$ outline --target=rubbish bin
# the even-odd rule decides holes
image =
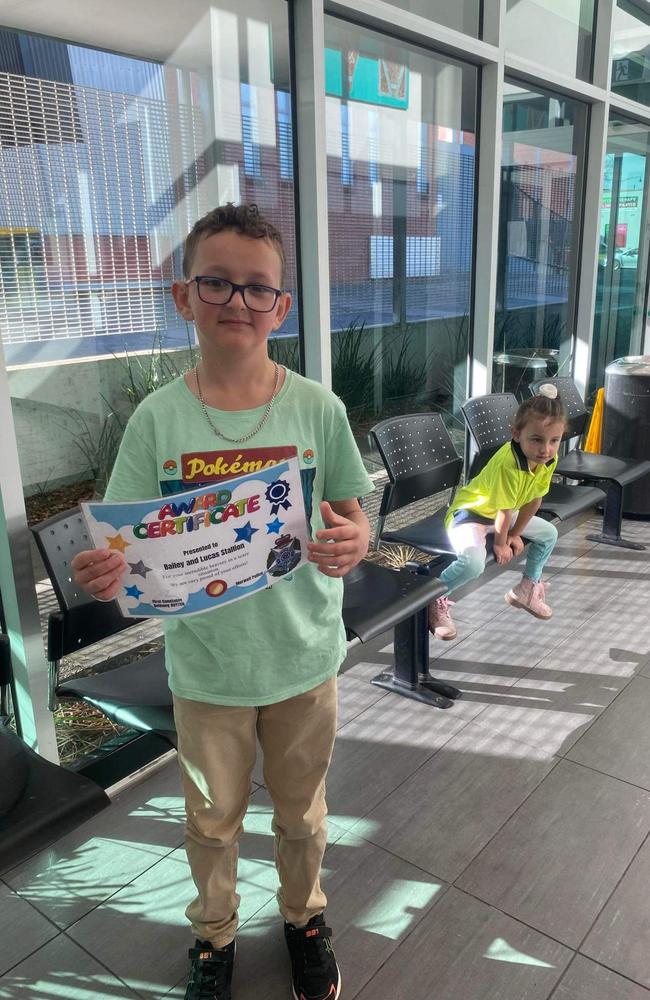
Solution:
[[[620,358],[608,365],[605,372],[605,398],[602,445],[602,453],[622,458],[645,460],[650,459],[650,355]],[[650,474],[623,489],[623,514],[650,517]]]

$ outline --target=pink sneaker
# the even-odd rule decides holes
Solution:
[[[428,616],[429,631],[437,638],[447,641],[452,640],[458,635],[448,607],[453,606],[454,602],[448,600],[447,596],[442,596],[429,605]]]
[[[548,584],[534,581],[524,576],[519,584],[510,590],[505,596],[506,602],[513,606],[527,611],[539,619],[546,620],[551,618],[553,613],[551,608],[545,601],[545,588]]]

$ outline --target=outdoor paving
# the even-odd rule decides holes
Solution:
[[[322,872],[346,1000],[650,1000],[650,763],[650,615],[650,523],[627,522],[626,534],[649,543],[648,553],[617,550],[585,541],[595,521],[562,536],[549,566],[554,619],[541,623],[507,606],[502,597],[514,577],[510,567],[456,604],[459,638],[453,643],[430,642],[431,672],[460,686],[464,697],[446,712],[398,697],[368,682],[390,663],[389,637],[352,650],[341,677],[339,733],[328,784],[331,829]],[[189,936],[183,913],[193,889],[183,849],[182,800],[176,762],[172,759],[144,781],[120,793],[110,807],[36,857],[0,875],[0,998],[103,1000],[182,998]],[[242,904],[233,1000],[283,1000],[291,995],[281,919],[276,908],[270,802],[265,789],[255,781],[241,849],[240,882]]]

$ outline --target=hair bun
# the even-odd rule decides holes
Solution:
[[[552,383],[544,383],[539,387],[538,391],[538,395],[542,395],[550,399],[556,399],[558,396],[558,391],[557,386]]]

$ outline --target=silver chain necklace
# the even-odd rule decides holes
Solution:
[[[202,408],[203,412],[208,423],[215,435],[230,443],[243,443],[249,440],[259,432],[268,420],[277,395],[280,375],[280,366],[274,361],[274,368],[275,374],[273,391],[266,407],[265,411],[256,427],[251,432],[240,438],[232,438],[227,436],[215,426],[208,412],[201,388],[198,371],[198,365],[194,369],[194,374],[196,381],[198,395]]]

